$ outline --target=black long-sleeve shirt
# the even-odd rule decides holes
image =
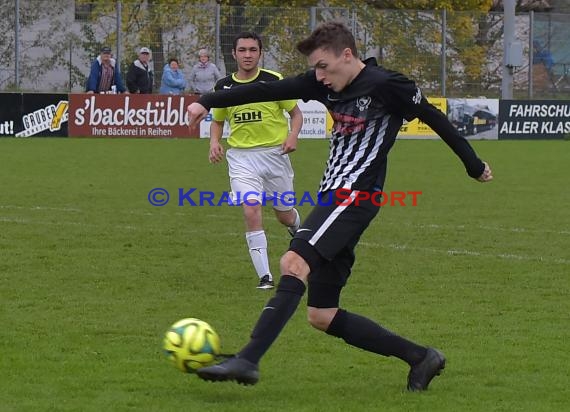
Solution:
[[[377,66],[375,58],[365,60],[366,65],[353,81],[337,94],[317,80],[314,69],[298,76],[268,83],[260,82],[230,90],[223,90],[203,96],[197,101],[207,109],[214,107],[225,107],[254,102],[292,99],[317,100],[324,104],[334,120],[329,156],[324,174],[320,183],[320,192],[342,188],[357,190],[383,189],[386,173],[387,157],[404,119],[409,121],[418,118],[432,128],[461,159],[470,177],[477,178],[484,172],[484,164],[477,156],[468,141],[460,135],[444,114],[428,102],[414,82],[403,75]]]

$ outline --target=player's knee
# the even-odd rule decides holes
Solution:
[[[277,219],[281,224],[289,226],[293,225],[295,221],[295,219],[289,215],[284,213],[278,213],[277,215],[276,213]]]
[[[249,217],[255,217],[261,215],[262,213],[261,205],[252,200],[252,203],[248,205],[244,204],[243,206],[243,210],[244,216]]]
[[[326,331],[332,321],[337,310],[337,308],[324,309],[309,307],[307,315],[308,315],[308,321],[310,325],[317,329],[322,331]]]
[[[308,265],[303,258],[296,253],[292,251],[288,251],[281,257],[280,264],[281,273],[297,277],[306,283],[310,270]]]
[[[309,310],[308,315],[308,321],[310,325],[316,329],[323,331],[327,331],[328,325],[320,315]]]
[[[295,224],[296,218],[296,213],[292,210],[294,209],[284,210],[286,211],[274,209],[278,221],[282,224],[287,226],[291,226]]]
[[[260,204],[251,206],[244,205],[243,210],[244,218],[246,222],[247,229],[255,228],[259,229],[262,224],[262,212]]]

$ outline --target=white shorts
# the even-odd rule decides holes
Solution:
[[[293,178],[294,174],[288,154],[283,155],[281,147],[239,149],[233,148],[227,150],[226,155],[229,170],[230,184],[232,195],[232,203],[239,205],[244,203],[252,205],[258,203],[271,206],[275,209],[281,211],[291,210],[294,206]]]

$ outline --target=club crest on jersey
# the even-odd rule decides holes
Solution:
[[[361,112],[367,109],[368,109],[369,106],[371,102],[371,97],[369,96],[362,96],[364,97],[359,97],[356,102],[356,105],[357,107]]]

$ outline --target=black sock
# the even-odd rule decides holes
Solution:
[[[386,356],[394,356],[405,361],[411,366],[415,365],[422,361],[426,354],[426,348],[409,341],[395,334],[369,319],[362,316],[339,309],[328,328],[326,333],[333,336],[341,338],[349,344],[365,350]]]
[[[237,355],[257,364],[261,358],[275,340],[295,311],[304,293],[306,288],[303,282],[294,276],[284,275],[281,279],[277,288],[276,294],[268,301],[261,314],[252,332],[250,341]]]

